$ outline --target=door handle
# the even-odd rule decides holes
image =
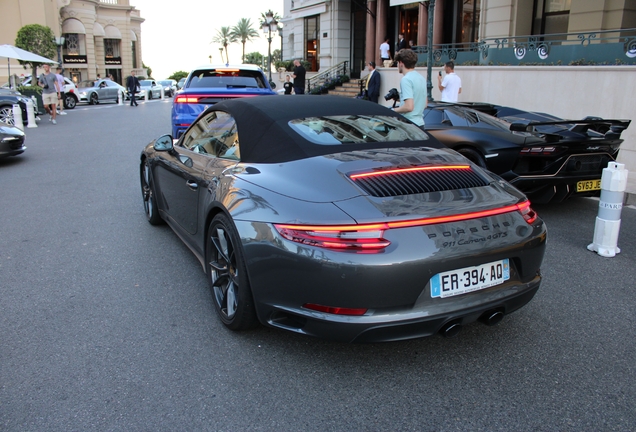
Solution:
[[[198,183],[197,183],[193,181],[189,180],[187,181],[186,182],[187,186],[191,189],[196,191],[198,188]]]

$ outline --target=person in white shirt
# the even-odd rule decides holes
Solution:
[[[445,64],[444,68],[446,74],[443,80],[440,73],[438,77],[438,87],[441,92],[441,102],[458,102],[458,96],[461,92],[462,88],[461,83],[461,79],[454,73],[454,62],[450,61]]]
[[[382,65],[385,67],[389,67],[391,65],[392,61],[391,55],[390,51],[389,38],[386,38],[384,42],[380,45],[379,50],[380,48],[380,56],[382,61]]]

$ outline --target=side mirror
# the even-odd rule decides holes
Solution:
[[[163,135],[158,138],[154,141],[153,148],[157,151],[169,151],[173,150],[173,139],[171,135]]]
[[[276,88],[276,84],[274,82],[270,81],[270,85],[272,89],[275,89]]]

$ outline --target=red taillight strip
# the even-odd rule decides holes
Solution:
[[[227,98],[225,99],[235,98],[254,97],[259,95],[239,95],[217,94],[189,94],[185,95],[178,95],[175,100],[175,103],[198,103],[198,100],[204,98]]]
[[[367,309],[357,308],[350,308],[332,307],[315,304],[310,304],[308,303],[303,305],[303,307],[309,309],[317,311],[322,312],[339,315],[343,315],[358,316],[364,315],[367,311]]]
[[[354,180],[358,178],[368,177],[373,176],[378,176],[390,174],[396,174],[408,172],[428,171],[443,170],[459,169],[464,170],[469,170],[472,168],[468,165],[447,165],[445,166],[430,166],[420,167],[404,168],[400,168],[362,173],[350,175],[350,178]]]
[[[395,228],[402,228],[453,222],[461,221],[493,216],[516,211],[521,213],[529,224],[533,223],[537,217],[536,213],[531,209],[529,200],[516,204],[494,209],[441,217],[425,218],[411,220],[369,224],[328,226],[275,224],[277,230],[284,229],[319,232],[340,231],[356,231],[383,230]],[[531,215],[529,218],[524,215]]]

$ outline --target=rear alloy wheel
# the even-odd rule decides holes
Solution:
[[[254,326],[257,322],[252,295],[247,276],[246,268],[238,235],[234,226],[227,216],[219,213],[211,222],[207,233],[206,248],[206,259],[208,263],[206,270],[216,308],[221,320],[225,326],[233,330],[244,330]]]
[[[163,221],[158,212],[156,202],[155,193],[150,170],[150,167],[147,160],[145,160],[141,168],[140,174],[142,195],[144,208],[147,219],[151,225],[159,225],[163,223]]]
[[[13,114],[13,110],[11,106],[4,106],[0,107],[0,121],[6,123],[10,125],[15,126],[15,123]]]
[[[65,109],[74,109],[77,103],[77,98],[76,100],[75,96],[69,94],[65,94],[64,99],[64,105]]]
[[[470,148],[462,148],[457,150],[460,154],[475,164],[482,168],[487,169],[485,160],[481,154],[477,151]]]
[[[99,103],[98,96],[96,93],[93,93],[90,95],[89,104],[94,105],[98,104]]]

